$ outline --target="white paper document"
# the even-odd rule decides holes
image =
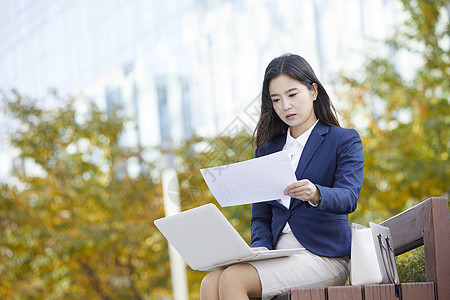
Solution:
[[[296,181],[296,177],[290,161],[289,156],[287,151],[280,151],[275,153],[257,158],[237,163],[204,169],[200,170],[203,177],[213,195],[222,207],[254,203],[272,200],[285,199],[290,199],[290,197],[283,194],[285,188],[290,184]]]

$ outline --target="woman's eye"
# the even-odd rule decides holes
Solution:
[[[272,99],[272,103],[273,101],[274,103],[279,101],[279,99]]]
[[[297,93],[293,93],[288,95],[290,96],[288,97],[295,97],[293,96],[297,95]]]

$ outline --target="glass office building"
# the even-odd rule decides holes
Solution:
[[[310,62],[332,95],[336,78],[342,70],[357,71],[365,53],[391,51],[372,40],[382,39],[392,34],[395,27],[401,20],[399,1],[373,0],[165,0],[93,0],[37,0],[1,0],[0,7],[0,87],[4,91],[15,87],[21,94],[44,99],[49,89],[56,89],[60,95],[82,96],[90,98],[107,111],[121,104],[133,119],[126,126],[123,142],[125,147],[166,145],[188,139],[192,134],[212,136],[239,128],[252,131],[256,123],[255,113],[265,67],[272,58],[286,52],[299,53]],[[10,161],[11,154],[6,143],[6,133],[12,129],[4,118],[0,123],[0,161]],[[0,180],[7,178],[7,168],[0,171]],[[339,99],[333,99],[339,109]],[[58,103],[45,103],[42,105],[58,105]]]

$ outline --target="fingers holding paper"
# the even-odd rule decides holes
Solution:
[[[287,186],[285,190],[284,189],[284,194],[289,196],[295,198],[305,201],[309,201],[313,203],[317,204],[320,198],[320,193],[317,187],[311,182],[307,179],[303,179],[298,181],[297,181]]]

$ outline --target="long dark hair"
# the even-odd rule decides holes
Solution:
[[[283,134],[287,131],[288,125],[283,122],[274,111],[272,101],[269,92],[269,85],[271,80],[283,74],[285,74],[297,80],[306,86],[310,91],[313,87],[313,83],[316,83],[318,87],[318,95],[316,100],[313,104],[314,111],[317,118],[324,123],[330,126],[335,126],[340,127],[336,114],[336,110],[333,105],[325,89],[306,60],[300,56],[292,54],[285,54],[272,60],[266,68],[262,89],[261,98],[261,112],[259,120],[252,137],[256,138],[256,144],[257,148],[261,148],[266,142]]]

